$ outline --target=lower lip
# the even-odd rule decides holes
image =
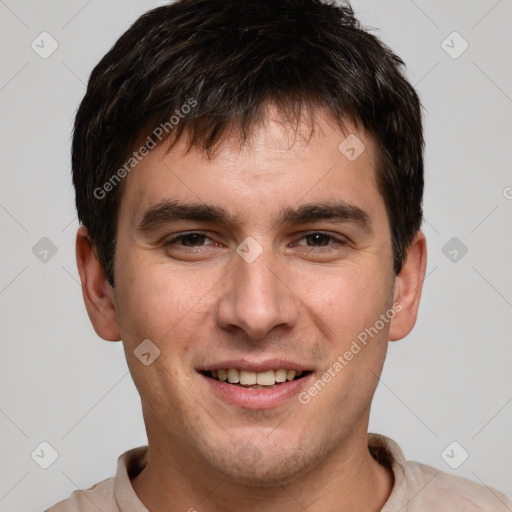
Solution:
[[[213,379],[202,374],[199,375],[206,381],[213,391],[225,401],[231,404],[242,408],[251,409],[266,409],[276,407],[299,393],[302,389],[306,387],[313,374],[310,373],[301,378],[291,381],[287,381],[269,389],[257,389],[245,388]]]

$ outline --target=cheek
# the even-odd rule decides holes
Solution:
[[[314,276],[310,273],[302,276],[298,282],[303,283],[302,297],[304,303],[319,320],[324,324],[327,331],[331,333],[327,338],[335,338],[336,345],[348,343],[364,329],[374,324],[381,314],[389,307],[393,292],[392,282],[383,272],[369,271],[359,266],[347,265],[341,268],[337,268],[328,274],[323,271]]]
[[[326,398],[325,404],[333,403],[348,408],[363,409],[371,399],[378,381],[376,375],[380,375],[387,348],[390,317],[385,321],[381,321],[381,315],[385,314],[392,305],[393,291],[392,280],[385,276],[389,274],[351,269],[350,272],[340,273],[337,279],[331,279],[328,293],[323,304],[319,301],[317,312],[330,329],[326,337],[329,342],[330,359],[326,370],[333,374],[330,398]]]
[[[216,279],[213,275],[197,278],[197,272],[192,268],[179,272],[165,264],[145,264],[135,260],[131,262],[126,262],[119,274],[119,287],[118,316],[126,331],[124,341],[132,344],[146,338],[153,340],[164,350],[173,350],[179,347],[181,339],[191,339],[198,324],[198,320],[213,309],[213,298],[210,292]]]

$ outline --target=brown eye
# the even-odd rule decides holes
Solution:
[[[329,247],[338,245],[339,246],[345,245],[348,242],[341,236],[335,236],[326,232],[316,231],[314,232],[306,233],[299,239],[298,245],[302,246],[313,247]]]
[[[206,236],[198,233],[192,233],[190,234],[181,236],[181,245],[186,246],[193,247],[191,246],[203,245],[204,242],[206,238]]]
[[[179,247],[183,247],[198,248],[203,246],[214,245],[214,242],[206,235],[202,233],[196,232],[192,232],[188,233],[183,233],[172,238],[165,243],[166,246]]]
[[[329,241],[334,238],[329,235],[322,233],[314,233],[307,235],[304,237],[307,242],[307,245],[320,246],[324,246],[329,245]]]

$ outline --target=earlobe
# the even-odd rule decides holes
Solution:
[[[76,257],[78,269],[81,281],[82,289],[85,305],[92,324],[97,334],[106,341],[118,341],[121,339],[116,310],[113,290],[106,277],[105,273],[90,239],[86,229],[83,226],[78,229],[76,241]]]
[[[411,331],[415,324],[426,270],[426,240],[424,234],[420,231],[418,231],[408,251],[406,259],[400,273],[396,278],[395,287],[394,300],[395,304],[400,304],[401,309],[392,320],[389,335],[389,341],[398,341],[407,335]]]

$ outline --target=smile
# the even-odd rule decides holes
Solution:
[[[280,369],[258,372],[247,370],[240,370],[232,368],[200,372],[204,375],[218,381],[225,382],[235,385],[246,387],[250,387],[253,389],[260,389],[299,379],[309,372],[306,372],[281,368]]]
[[[284,369],[277,360],[272,364],[268,362],[260,365],[247,363],[242,363],[245,368],[237,368],[236,362],[233,361],[197,371],[212,392],[225,403],[238,408],[258,410],[274,408],[283,404],[290,400],[297,399],[298,394],[306,388],[314,376],[314,372],[298,365],[294,370],[295,364],[288,362]]]

